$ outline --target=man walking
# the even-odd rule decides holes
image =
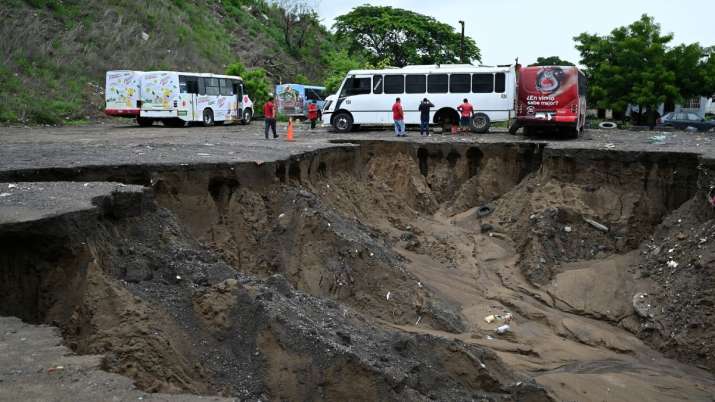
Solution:
[[[315,100],[312,100],[308,105],[308,116],[307,116],[310,122],[310,126],[311,130],[315,129],[316,123],[318,116],[318,108]]]
[[[430,108],[435,106],[426,98],[420,103],[419,108],[420,114],[420,135],[430,136],[429,132]]]
[[[407,135],[405,131],[404,116],[404,112],[401,103],[401,99],[398,97],[392,107],[393,116],[395,131],[397,137],[406,137]]]
[[[265,139],[269,139],[269,128],[272,128],[273,138],[278,138],[278,135],[276,133],[276,115],[273,100],[275,99],[271,96],[268,100],[264,105],[263,110],[265,122],[265,129],[264,131],[265,135]]]
[[[474,109],[472,105],[468,101],[465,97],[462,104],[457,107],[457,110],[461,112],[460,125],[460,132],[467,132],[471,125],[472,117]]]

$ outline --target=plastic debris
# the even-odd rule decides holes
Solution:
[[[284,217],[285,215],[285,213],[281,213],[281,215],[280,213],[278,217],[279,219]]]
[[[667,263],[667,266],[671,268],[677,268],[679,264],[673,260],[669,260]]]
[[[423,286],[421,282],[417,282],[417,286],[420,288],[423,288]]]
[[[600,231],[604,232],[608,232],[609,228],[606,226],[598,222],[588,218],[586,218],[584,216],[583,220],[590,225]]]
[[[65,370],[63,366],[54,366],[56,367],[52,367],[48,368],[47,372],[50,373],[57,371]]]
[[[488,323],[491,323],[496,320],[496,319],[495,315],[489,315],[484,318],[484,321]]]
[[[493,340],[494,338],[488,335],[486,336],[487,340]]]
[[[420,316],[418,316],[418,318],[415,324],[415,326],[419,325],[420,322],[422,317]]]
[[[509,325],[502,325],[496,329],[496,333],[499,334],[504,334],[511,331],[509,330],[511,330]]]
[[[15,184],[8,184],[8,188],[11,189],[15,188],[18,186]]]
[[[0,197],[6,197],[12,195],[11,193],[3,192],[5,193],[0,193]]]
[[[654,135],[649,138],[649,143],[657,145],[661,145],[665,144],[667,137],[666,135]]]
[[[570,233],[572,232],[572,227],[570,226],[565,226],[564,229],[565,232]]]
[[[612,143],[608,143],[603,146],[608,149],[612,149],[616,147],[616,145]]]
[[[197,153],[198,156],[206,157],[211,156],[210,154],[206,153]]]
[[[391,292],[389,290],[386,295],[386,300],[388,300],[389,301],[391,296]]]
[[[177,280],[181,280],[182,279],[180,275],[177,275],[176,278]]]

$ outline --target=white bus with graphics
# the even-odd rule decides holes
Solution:
[[[137,120],[140,125],[145,126],[151,125],[156,121],[160,121],[165,125],[175,127],[181,127],[190,122],[202,122],[206,127],[219,123],[239,122],[245,124],[250,123],[253,115],[253,104],[244,89],[242,79],[237,76],[233,76],[198,73],[190,73],[167,71],[144,72],[141,76],[140,97],[140,110]]]
[[[487,132],[492,122],[508,121],[514,117],[514,104],[516,93],[516,70],[514,65],[490,67],[462,64],[458,65],[420,65],[374,70],[353,70],[348,73],[337,93],[327,98],[323,113],[323,124],[332,126],[337,132],[347,132],[360,125],[393,125],[392,106],[397,97],[401,98],[404,114],[405,125],[420,124],[420,114],[418,107],[423,98],[428,98],[435,106],[430,111],[430,122],[448,129],[459,121],[457,107],[466,97],[474,107],[475,112],[472,121],[472,130],[476,132]]]

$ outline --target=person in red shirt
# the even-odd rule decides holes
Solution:
[[[394,122],[395,132],[397,137],[406,137],[407,135],[405,130],[404,117],[404,112],[401,103],[401,99],[398,97],[392,107],[393,118]]]
[[[471,124],[472,116],[474,109],[472,105],[468,101],[465,97],[462,104],[457,107],[457,110],[461,113],[460,120],[460,131],[464,132],[468,131]]]
[[[311,129],[314,129],[316,125],[316,122],[318,118],[318,109],[315,99],[308,104],[308,114],[307,116],[309,120],[311,125]]]
[[[265,124],[265,128],[264,132],[265,136],[265,140],[269,138],[269,128],[272,128],[273,138],[278,138],[278,135],[276,133],[276,114],[274,104],[273,102],[274,98],[270,96],[268,100],[264,105],[263,109]]]

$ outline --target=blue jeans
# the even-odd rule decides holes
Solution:
[[[425,135],[429,134],[429,120],[421,120],[420,129],[420,133],[421,135]]]
[[[394,125],[396,136],[401,136],[405,135],[405,127],[404,120],[394,120]]]

